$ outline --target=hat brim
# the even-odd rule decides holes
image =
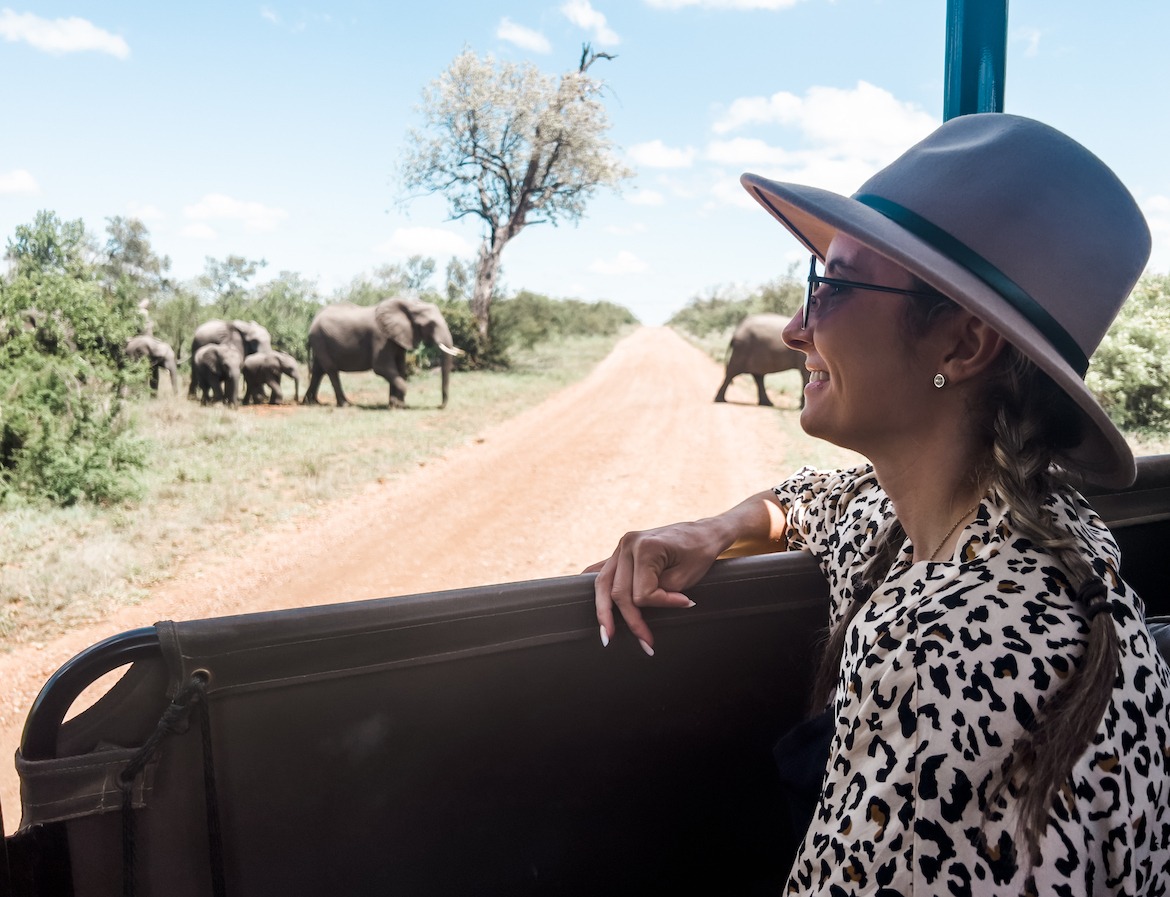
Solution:
[[[1111,488],[1128,487],[1136,477],[1136,463],[1127,441],[1077,374],[1052,346],[1048,339],[1022,314],[980,278],[885,216],[852,198],[810,186],[779,182],[749,173],[739,179],[747,191],[813,253],[823,260],[833,237],[840,231],[906,269],[989,324],[1057,383],[1072,398],[1080,410],[1085,424],[1081,443],[1057,458],[1063,467],[1091,483]]]

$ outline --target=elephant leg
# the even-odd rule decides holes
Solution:
[[[283,403],[283,395],[280,386],[280,378],[278,376],[269,381],[268,386],[270,394],[268,404],[273,405],[278,405]]]
[[[407,384],[405,379],[397,370],[375,369],[375,373],[387,380],[389,385],[389,392],[388,407],[393,408],[405,408],[405,397]]]
[[[766,393],[763,374],[752,374],[757,384],[759,404],[762,406],[772,406],[773,404]]]
[[[342,389],[338,371],[329,371],[328,375],[335,394],[337,407],[343,407],[349,403]]]
[[[159,383],[159,367],[152,364],[150,378],[150,387],[152,394],[157,394]]]
[[[314,365],[310,372],[310,379],[301,404],[319,404],[317,394],[320,383],[324,374],[324,370]]]
[[[713,401],[722,403],[726,401],[725,394],[734,376],[729,371],[726,375]]]
[[[231,408],[237,408],[239,403],[239,383],[237,379],[229,375],[225,378],[224,401],[227,406]]]

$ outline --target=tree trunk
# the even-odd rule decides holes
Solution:
[[[485,347],[489,340],[489,318],[490,306],[499,271],[502,251],[507,241],[500,230],[490,243],[486,238],[479,249],[474,290],[471,301],[471,310],[476,319],[481,341]]]

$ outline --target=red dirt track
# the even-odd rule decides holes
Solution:
[[[108,636],[165,619],[190,619],[573,574],[607,555],[623,532],[717,512],[781,478],[792,468],[776,416],[796,412],[756,407],[752,378],[743,375],[730,388],[727,405],[711,401],[722,378],[721,367],[667,328],[640,328],[622,342],[586,379],[524,413],[481,432],[477,438],[402,475],[391,476],[309,518],[294,520],[259,536],[250,555],[227,562],[211,553],[192,558],[154,588],[147,600],[45,644],[23,646],[0,658],[0,756],[0,797],[6,833],[19,825],[18,785],[12,762],[25,716],[40,686],[72,655]],[[452,383],[452,401],[458,401],[458,374]]]

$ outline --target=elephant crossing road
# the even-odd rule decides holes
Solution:
[[[449,377],[454,358],[464,353],[454,346],[448,325],[436,305],[409,297],[398,296],[386,299],[372,307],[341,304],[327,306],[313,318],[309,334],[310,358],[310,381],[303,401],[307,404],[318,404],[317,392],[322,378],[328,374],[339,407],[348,404],[337,373],[372,370],[389,382],[389,406],[393,408],[405,406],[406,378],[406,352],[425,341],[441,349],[442,409],[447,405]]]
[[[805,355],[783,343],[783,330],[790,318],[777,314],[764,313],[746,316],[735,329],[729,345],[730,350],[724,380],[715,397],[715,402],[724,402],[726,391],[733,378],[743,373],[751,373],[757,384],[759,405],[773,406],[765,390],[764,375],[789,370],[799,370],[802,379],[801,408],[804,400],[803,388],[809,383],[809,373],[805,365]]]

